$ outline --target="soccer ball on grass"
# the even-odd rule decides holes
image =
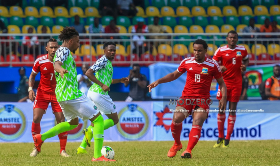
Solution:
[[[101,150],[102,155],[107,158],[110,159],[114,159],[115,152],[114,151],[110,146],[103,146]]]

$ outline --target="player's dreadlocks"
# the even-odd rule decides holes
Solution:
[[[108,45],[112,45],[116,46],[117,45],[113,42],[106,42],[105,44],[104,42],[103,48],[104,50],[107,46],[108,48]]]
[[[74,27],[65,27],[61,32],[61,33],[58,38],[62,41],[66,41],[70,39],[74,36],[79,36],[79,34],[75,29]]]

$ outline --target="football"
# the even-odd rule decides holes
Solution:
[[[115,152],[114,151],[110,146],[103,146],[101,150],[102,155],[107,158],[110,159],[114,159]]]

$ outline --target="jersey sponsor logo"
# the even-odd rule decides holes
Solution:
[[[47,70],[46,66],[43,70]]]
[[[8,105],[4,105],[4,107],[0,108],[0,139],[7,141],[10,141],[18,139],[23,133],[25,129],[26,125],[26,119],[22,111],[13,105],[11,104],[6,104]]]
[[[237,51],[237,55],[235,56],[242,56],[240,51]]]
[[[135,140],[140,138],[144,136],[146,133],[148,129],[149,125],[149,119],[147,113],[141,108],[136,104],[128,104],[127,106],[122,109],[121,110],[119,113],[119,122],[117,125],[118,132],[119,132],[121,136],[129,140]]]
[[[226,54],[226,56],[229,56],[229,54]]]
[[[208,68],[204,67],[203,66],[201,74],[208,74]]]
[[[189,70],[194,70],[191,68],[193,67],[189,68]]]

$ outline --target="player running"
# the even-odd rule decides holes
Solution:
[[[182,93],[182,97],[178,100],[171,125],[171,130],[175,143],[168,152],[167,157],[174,157],[178,151],[182,149],[182,145],[180,139],[181,132],[182,128],[182,123],[191,113],[193,117],[193,121],[192,128],[189,135],[189,141],[186,150],[181,154],[181,158],[191,158],[192,156],[191,152],[194,147],[197,143],[200,137],[201,133],[201,129],[204,122],[207,119],[208,115],[210,100],[210,88],[213,76],[217,81],[220,86],[223,96],[219,104],[221,107],[221,109],[225,109],[226,103],[226,87],[222,77],[222,74],[218,64],[214,61],[206,57],[207,49],[208,45],[204,40],[198,39],[193,44],[195,57],[185,58],[180,64],[177,70],[154,82],[148,86],[150,91],[159,84],[173,81],[180,77],[183,73],[187,72],[187,76],[186,83],[184,89]],[[191,102],[186,103],[186,101],[191,99],[195,102]]]
[[[55,93],[58,101],[61,106],[62,110],[67,122],[62,122],[58,124],[46,132],[42,134],[38,134],[33,136],[35,146],[38,152],[42,151],[41,150],[41,146],[45,140],[65,131],[69,131],[77,127],[79,122],[78,116],[84,120],[90,120],[94,124],[95,128],[93,135],[94,139],[94,156],[91,161],[116,161],[108,159],[101,155],[101,150],[103,145],[104,133],[104,129],[103,118],[97,108],[92,101],[85,96],[78,88],[77,74],[76,65],[73,57],[71,53],[72,52],[74,53],[79,47],[79,33],[72,27],[66,27],[60,32],[59,39],[63,42],[60,48],[56,51],[54,59],[54,65],[55,75],[57,82]]]
[[[127,78],[116,79],[112,79],[113,74],[113,70],[112,61],[114,58],[116,51],[116,44],[112,42],[108,42],[103,45],[104,54],[101,58],[96,61],[96,63],[87,70],[86,75],[94,84],[90,88],[87,95],[96,105],[98,109],[101,113],[106,115],[109,119],[104,120],[104,130],[105,130],[117,124],[119,120],[118,115],[116,111],[116,107],[114,103],[108,94],[109,88],[111,84],[121,83],[125,83],[130,80]],[[90,146],[90,142],[92,138],[92,132],[94,131],[94,127],[95,126],[91,125],[84,131],[85,135],[82,142],[80,146],[77,150],[77,154],[88,153],[85,149],[87,145]]]
[[[57,122],[57,123],[64,122],[65,120],[62,110],[56,98],[55,92],[56,84],[56,80],[54,76],[53,60],[55,53],[58,48],[58,44],[56,39],[51,38],[47,43],[46,52],[47,50],[48,54],[37,58],[35,62],[31,73],[29,79],[29,98],[31,101],[35,101],[33,107],[33,120],[31,130],[33,136],[41,132],[40,122],[48,107],[50,102]],[[60,152],[61,156],[65,157],[69,157],[65,150],[65,148],[67,141],[67,132],[63,132],[58,135],[60,142]],[[40,81],[36,97],[33,89],[36,75],[41,71]],[[36,157],[39,152],[35,147],[30,155],[32,157]]]
[[[226,138],[224,140],[224,124],[226,117],[224,112],[219,111],[217,118],[219,137],[216,144],[215,143],[214,148],[220,147],[222,144],[222,147],[227,148],[229,145],[230,137],[233,131],[236,118],[236,112],[237,104],[240,98],[242,89],[242,71],[246,71],[246,67],[249,63],[249,60],[246,48],[240,45],[236,45],[238,40],[238,36],[237,32],[232,30],[232,31],[228,32],[227,38],[228,45],[218,48],[215,53],[213,59],[219,63],[222,72],[223,78],[227,88],[227,101],[229,101],[229,111],[230,109],[228,120],[228,125]],[[217,99],[221,101],[222,95],[218,89]],[[219,108],[221,110],[220,105]]]

